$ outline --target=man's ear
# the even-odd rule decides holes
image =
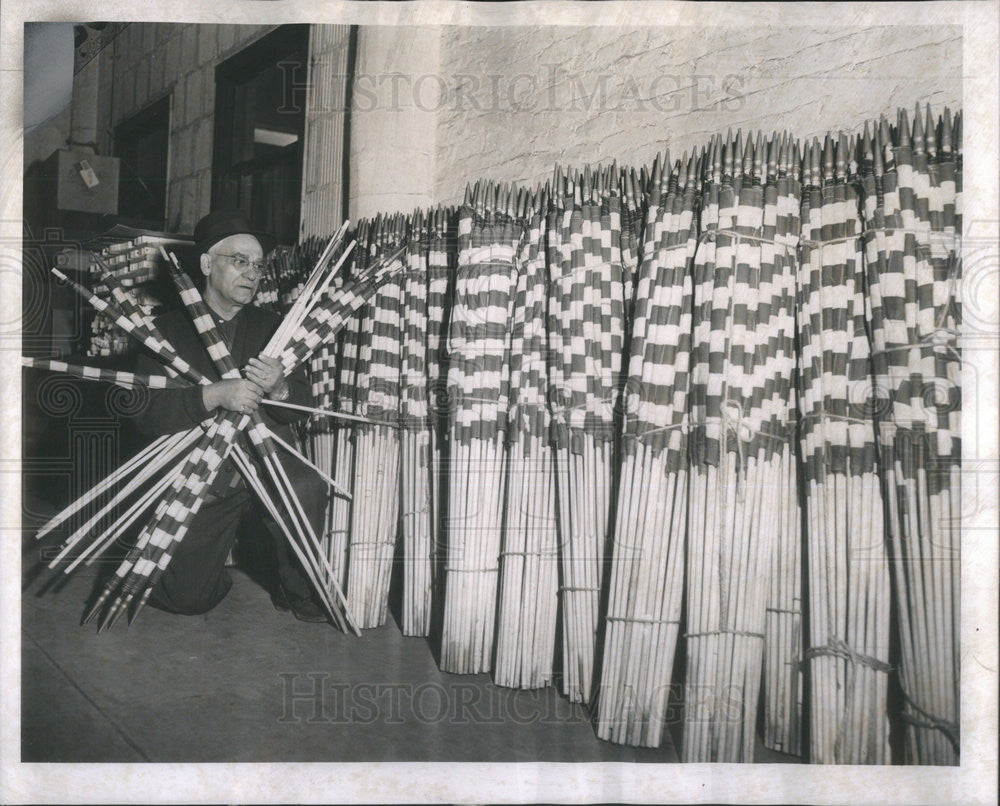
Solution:
[[[206,277],[210,274],[211,266],[211,256],[205,252],[200,255],[200,267],[202,272]]]

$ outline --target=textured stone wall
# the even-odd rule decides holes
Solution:
[[[99,99],[98,142],[101,153],[110,153],[113,131],[118,124],[167,94],[171,95],[171,126],[168,169],[167,230],[179,232],[191,232],[197,220],[209,211],[211,199],[211,168],[215,98],[215,66],[270,30],[273,26],[197,24],[132,23],[101,54]]]
[[[445,27],[441,44],[441,83],[448,86],[447,98],[439,103],[434,199],[443,203],[459,202],[467,182],[480,177],[530,184],[548,179],[556,163],[572,166],[598,163],[647,164],[667,146],[676,160],[685,149],[699,148],[713,134],[731,127],[789,131],[800,137],[820,136],[829,130],[857,130],[867,119],[919,101],[956,108],[961,102],[961,28],[953,26],[795,28],[776,24],[740,29],[573,27]]]

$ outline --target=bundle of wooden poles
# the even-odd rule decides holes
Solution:
[[[572,702],[589,702],[593,683],[601,593],[616,463],[616,413],[623,355],[625,316],[623,262],[620,255],[620,230],[619,171],[613,166],[602,170],[567,173],[556,169],[548,232],[550,284],[549,307],[549,381],[555,443],[556,483],[561,551],[562,689]]]
[[[467,189],[464,205],[361,221],[354,234],[359,245],[337,276],[305,269],[330,263],[344,249],[309,241],[275,259],[272,303],[300,322],[270,347],[290,367],[308,359],[317,404],[344,419],[315,415],[308,424],[309,460],[354,496],[332,495],[325,535],[309,535],[290,496],[267,506],[291,511],[289,534],[331,609],[347,626],[374,627],[385,622],[393,567],[401,568],[401,628],[405,634],[440,637],[442,669],[455,673],[492,672],[497,684],[528,689],[558,683],[567,699],[589,705],[598,737],[652,748],[662,743],[676,703],[683,708],[681,756],[684,761],[751,761],[760,715],[764,745],[820,763],[889,763],[892,721],[903,725],[908,762],[958,763],[959,263],[961,226],[961,115],[925,113],[801,143],[786,133],[728,134],[675,161],[662,154],[647,172],[608,166],[555,172],[554,180],[531,190],[483,181]],[[162,438],[114,477],[127,487],[65,544],[60,559],[112,508],[139,493],[139,501],[86,551],[97,552],[162,499],[164,503],[110,592],[140,593],[182,531],[243,419],[220,416],[202,431]],[[173,375],[102,378],[151,388],[201,381],[167,352]],[[157,336],[125,310],[95,299],[149,345]],[[248,432],[281,482],[270,435],[254,424]],[[95,369],[36,362],[39,366],[94,378]],[[897,674],[904,704],[894,707],[889,682]],[[387,272],[397,253],[406,270]]]
[[[448,340],[449,367],[448,378],[450,441],[447,537],[445,551],[443,616],[441,639],[441,668],[452,673],[477,673],[491,670],[504,503],[506,417],[509,393],[510,322],[517,276],[515,256],[524,231],[515,217],[523,199],[516,198],[508,187],[483,182],[468,192],[458,222],[458,263]]]
[[[768,572],[780,531],[791,521],[780,509],[795,468],[787,461],[793,406],[795,257],[776,243],[789,221],[776,215],[788,186],[778,187],[778,165],[787,165],[790,145],[784,137],[743,137],[716,138],[704,152],[700,247],[695,253],[691,402],[692,433],[690,519],[687,573],[685,713],[682,758],[686,761],[752,761],[763,653]]]
[[[889,760],[887,698],[889,663],[889,582],[882,506],[876,462],[871,354],[866,327],[856,139],[841,134],[836,143],[829,135],[822,147],[817,140],[805,147],[803,156],[802,235],[798,277],[800,452],[802,456],[807,540],[805,551],[809,596],[809,645],[807,651],[810,706],[809,758],[818,763],[883,764]]]
[[[780,502],[780,520],[768,570],[770,575],[765,613],[764,640],[765,651],[763,699],[763,729],[762,742],[766,747],[794,755],[802,754],[804,679],[802,662],[804,646],[802,568],[802,520],[800,516],[800,474],[794,468],[798,453],[794,440],[789,439],[782,444],[782,461],[786,468]],[[776,150],[769,149],[767,165],[768,178],[764,191],[767,202],[763,221],[762,240],[773,241],[776,260],[794,260],[800,236],[801,163],[798,145],[785,137]],[[796,376],[795,397],[799,398],[801,373]]]
[[[398,424],[400,377],[400,348],[402,279],[398,277],[380,286],[369,303],[359,313],[359,339],[354,381],[355,404],[362,406],[362,416],[379,421],[378,425],[359,422],[352,425],[354,446],[350,530],[347,543],[347,600],[363,629],[382,625],[388,614],[388,594],[396,540],[399,505],[399,480],[398,475],[400,443]],[[366,243],[369,259],[399,248],[403,239],[402,216],[394,216],[383,224],[382,218],[374,220]]]
[[[498,685],[530,689],[545,686],[552,680],[558,605],[558,551],[552,447],[549,437],[550,419],[547,402],[546,323],[548,281],[545,260],[545,217],[549,192],[545,191],[529,200],[528,230],[517,259],[521,268],[515,293],[510,356],[510,408],[508,420],[508,460],[499,593],[494,679]]]
[[[681,614],[687,519],[687,481],[688,403],[693,295],[690,265],[697,242],[694,218],[696,179],[700,163],[693,154],[671,165],[668,154],[653,165],[642,262],[638,273],[627,373],[622,461],[618,481],[618,505],[614,525],[600,683],[596,714],[598,736],[612,741],[656,747],[662,739]]]
[[[907,759],[918,764],[957,764],[959,753],[959,577],[961,356],[958,343],[961,215],[961,113],[952,117],[948,109],[937,119],[917,108],[912,125],[902,109],[894,127],[884,118],[863,135],[864,237],[874,371],[883,406],[879,413],[881,470],[900,645],[899,667]]]

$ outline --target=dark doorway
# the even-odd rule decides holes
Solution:
[[[119,125],[114,132],[114,156],[120,158],[118,207],[120,214],[117,220],[122,224],[159,230],[164,229],[166,214],[167,168],[170,120],[170,99],[168,95]]]
[[[237,207],[249,217],[254,226],[274,234],[281,244],[295,244],[299,234],[305,111],[305,92],[308,64],[308,25],[288,25],[280,27],[220,65],[216,71],[216,100],[212,208]]]

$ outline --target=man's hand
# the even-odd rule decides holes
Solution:
[[[251,358],[244,369],[244,376],[258,385],[266,395],[280,399],[284,399],[287,395],[287,384],[284,377],[282,364],[279,359],[261,355],[256,358]]]
[[[252,413],[257,410],[263,395],[261,387],[253,381],[245,379],[230,379],[216,382],[202,387],[202,396],[205,407],[210,411],[221,407],[233,412]]]

